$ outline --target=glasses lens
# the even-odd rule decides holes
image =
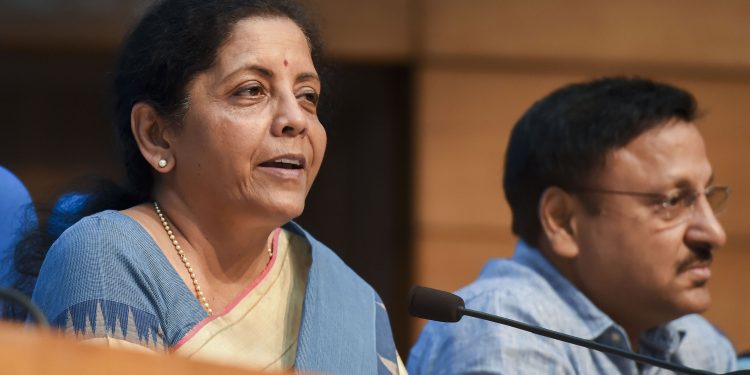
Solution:
[[[689,216],[690,209],[693,205],[696,197],[695,194],[687,190],[682,190],[684,191],[675,192],[664,197],[661,203],[661,214],[663,219],[669,223],[680,222]]]
[[[705,193],[708,201],[715,215],[719,215],[723,213],[726,209],[730,191],[729,187],[725,186],[714,186],[707,189]]]

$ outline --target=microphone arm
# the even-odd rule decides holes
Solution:
[[[49,328],[49,324],[46,318],[39,308],[25,295],[16,289],[10,288],[0,288],[0,300],[4,299],[21,306],[31,315],[38,325],[45,328]]]
[[[413,286],[409,294],[409,312],[413,316],[425,319],[447,322],[457,322],[465,315],[509,326],[529,332],[595,350],[619,356],[643,363],[685,374],[710,375],[715,373],[690,368],[607,345],[535,326],[530,325],[514,320],[470,309],[465,308],[464,301],[460,297],[448,292],[420,286]],[[730,374],[750,374],[746,369],[729,373]]]

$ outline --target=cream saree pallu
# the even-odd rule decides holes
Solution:
[[[261,275],[255,280],[223,311],[200,322],[171,349],[176,353],[188,357],[213,361],[235,366],[267,370],[288,370],[294,365],[302,308],[310,261],[310,249],[308,244],[300,237],[285,231],[277,231],[273,241],[274,255]]]

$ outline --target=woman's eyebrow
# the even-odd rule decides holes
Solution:
[[[316,81],[320,81],[319,77],[316,73],[312,72],[306,72],[298,75],[296,79],[297,82],[309,81],[312,80]]]
[[[272,78],[274,75],[273,71],[261,65],[255,64],[251,64],[249,65],[245,65],[233,70],[221,78],[221,81],[225,81],[240,73],[245,72],[253,72],[258,74],[266,78]]]

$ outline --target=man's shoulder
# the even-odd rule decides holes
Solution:
[[[510,260],[490,260],[479,278],[456,292],[464,301],[467,308],[531,324],[555,329],[559,325],[550,323],[552,316],[565,315],[561,300],[544,278],[527,268]],[[527,339],[533,341],[537,338],[520,330],[495,323],[465,316],[461,321],[454,323],[428,322],[422,334],[430,340],[452,341],[455,346],[460,341],[465,341],[468,346],[476,340],[482,340],[492,337],[493,342],[516,340],[515,336],[519,335],[521,340]],[[488,266],[502,273],[487,273]]]
[[[715,326],[698,314],[690,314],[668,323],[669,327],[674,329],[682,335],[682,339],[676,353],[682,363],[692,367],[712,369],[722,371],[734,369],[736,365],[736,352],[728,338]]]
[[[560,295],[550,282],[533,269],[510,259],[495,259],[486,264],[479,278],[456,293],[466,301],[466,307],[530,323],[543,324],[552,324],[548,318],[554,315],[559,317],[561,313],[567,312],[565,297]]]
[[[413,374],[496,373],[519,368],[519,361],[523,361],[523,368],[530,373],[573,373],[566,357],[567,353],[557,342],[511,327],[470,317],[465,317],[456,323],[428,322],[415,346],[411,350],[408,362],[408,371]],[[464,299],[467,308],[473,309],[539,326],[548,326],[548,317],[560,311],[554,292],[545,279],[534,271],[512,260],[491,260],[485,267],[479,278],[456,293]]]
[[[683,335],[681,347],[688,347],[693,348],[702,347],[719,348],[734,351],[732,344],[723,332],[699,314],[690,314],[670,322],[669,326],[675,329]]]

